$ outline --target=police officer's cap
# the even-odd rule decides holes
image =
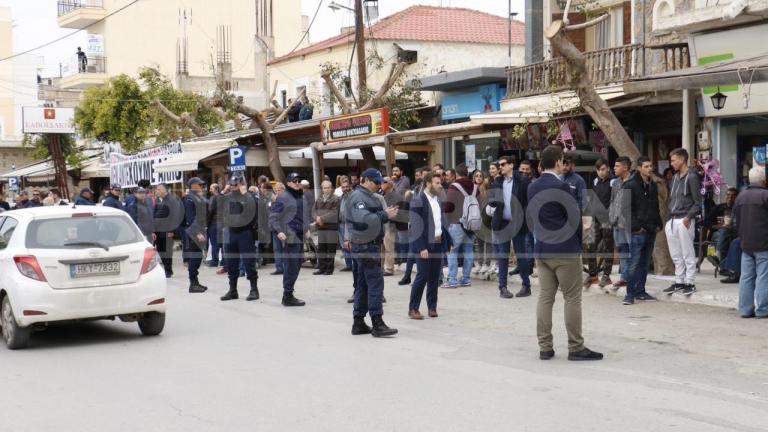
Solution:
[[[112,190],[117,189],[122,189],[121,185],[118,183],[113,183],[112,182],[111,187]]]
[[[188,180],[187,184],[190,188],[192,185],[199,184],[205,184],[205,183],[201,178],[197,177],[193,177]]]
[[[286,177],[287,182],[291,183],[296,182],[300,182],[301,178],[301,176],[297,173],[293,172],[295,173],[291,173]]]
[[[135,191],[135,193],[145,193],[147,192],[145,188],[141,187],[138,187]]]
[[[372,168],[368,168],[370,169],[367,169],[361,174],[361,178],[365,178],[369,179],[377,184],[381,184],[385,181],[384,180],[379,170]]]
[[[236,175],[230,178],[228,182],[231,185],[237,185],[244,184],[245,182],[244,178],[242,176]]]

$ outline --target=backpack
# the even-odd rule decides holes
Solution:
[[[462,213],[460,220],[460,223],[465,230],[472,232],[479,231],[482,226],[482,222],[480,208],[476,195],[477,186],[474,186],[472,195],[467,194],[467,193],[459,183],[453,183],[459,191],[463,194],[464,198]]]

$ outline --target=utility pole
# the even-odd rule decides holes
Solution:
[[[367,101],[367,69],[366,64],[365,37],[365,27],[363,17],[363,0],[355,0],[355,21],[357,50],[358,70],[358,106],[363,106]]]

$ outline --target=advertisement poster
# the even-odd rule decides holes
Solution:
[[[22,107],[23,133],[52,133],[71,134],[75,133],[75,112],[74,108],[54,108],[32,107]]]
[[[477,167],[476,156],[476,146],[473,144],[466,144],[465,147],[465,164],[470,172],[474,171]]]
[[[329,143],[359,139],[364,139],[387,134],[389,131],[389,110],[385,108],[348,115],[335,117],[322,121],[320,125],[323,142],[327,144]]]

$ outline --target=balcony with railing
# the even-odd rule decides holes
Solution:
[[[57,0],[58,12],[58,26],[64,28],[82,28],[105,18],[107,14],[103,4],[103,0]]]
[[[677,70],[690,67],[687,45],[648,48],[640,44],[636,44],[585,52],[585,55],[588,76],[596,86],[604,86],[622,83],[626,81],[648,75],[655,72]],[[570,89],[568,70],[565,59],[561,57],[524,66],[507,68],[507,99],[545,94]],[[650,64],[646,64],[647,55],[654,60]]]
[[[61,80],[60,85],[62,89],[84,89],[95,86],[103,85],[107,81],[106,57],[102,56],[96,56],[90,57],[84,62],[76,56],[73,56],[60,63]]]

